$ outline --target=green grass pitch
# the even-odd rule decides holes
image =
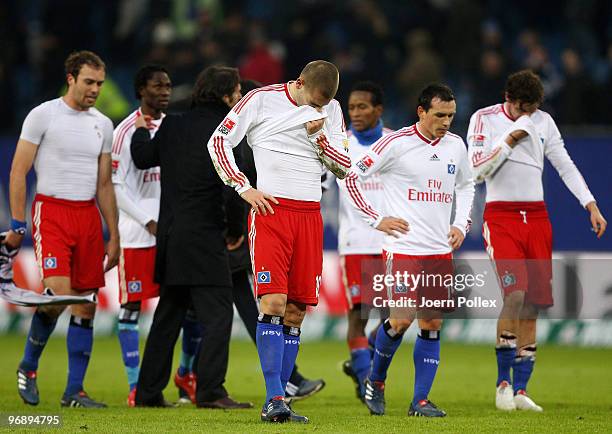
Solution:
[[[494,353],[491,347],[443,343],[441,364],[430,398],[449,414],[446,418],[434,420],[406,417],[413,382],[412,345],[404,343],[393,361],[386,387],[387,415],[380,417],[370,416],[366,408],[355,398],[352,383],[340,370],[340,362],[348,356],[343,342],[303,342],[298,362],[301,370],[310,377],[323,377],[328,385],[317,395],[294,405],[297,411],[311,417],[310,425],[269,425],[259,422],[259,411],[263,398],[263,383],[254,344],[244,341],[232,342],[229,371],[226,385],[234,399],[254,401],[255,409],[229,412],[184,407],[172,409],[134,409],[126,407],[127,387],[117,339],[106,337],[96,338],[85,386],[92,397],[106,402],[110,408],[102,410],[60,409],[59,402],[66,381],[67,361],[64,338],[51,339],[42,357],[39,372],[40,405],[32,408],[23,404],[16,392],[15,371],[23,350],[24,336],[0,336],[1,358],[0,411],[3,415],[28,413],[61,414],[63,418],[63,430],[74,432],[168,433],[173,432],[352,432],[390,433],[395,432],[511,432],[612,432],[612,350],[543,346],[538,351],[538,360],[529,392],[545,410],[542,414],[518,412],[506,414],[496,411],[493,403],[496,371]],[[177,399],[176,390],[172,384],[165,392],[167,399]]]

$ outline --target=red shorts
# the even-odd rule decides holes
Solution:
[[[454,291],[452,284],[454,278],[453,253],[428,255],[406,255],[382,251],[387,275],[391,274],[395,276],[400,273],[402,281],[392,287],[387,287],[387,297],[395,301],[405,299],[414,300],[417,310],[433,310],[447,312],[455,310]]]
[[[381,254],[348,254],[340,257],[340,261],[344,286],[345,286],[346,296],[350,309],[357,305],[362,304],[371,305],[374,296],[372,288],[373,278],[374,274],[384,274],[384,268]]]
[[[249,216],[249,241],[256,296],[278,293],[287,294],[287,300],[312,305],[317,305],[322,272],[323,238],[323,226],[319,203],[278,198],[279,205],[272,204],[276,214],[256,215],[252,209]]]
[[[119,261],[118,270],[119,294],[119,303],[123,304],[131,302],[139,301],[159,296],[159,284],[153,281],[155,264],[156,246],[141,248],[122,248]]]
[[[527,291],[526,300],[533,304],[543,307],[553,306],[552,287],[552,230],[544,202],[490,202],[486,204],[484,215],[483,234],[486,250],[490,257],[494,261],[500,285],[505,295],[515,291]]]
[[[70,277],[72,289],[79,290],[95,289],[105,286],[103,263],[105,252],[100,214],[94,200],[82,201],[73,201],[55,198],[37,194],[32,206],[33,237],[35,253],[41,274],[43,279],[52,276],[65,276]]]

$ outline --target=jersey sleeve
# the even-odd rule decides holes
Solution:
[[[327,106],[328,114],[328,119],[323,129],[309,136],[308,137],[323,164],[339,179],[343,179],[347,174],[351,166],[351,160],[348,154],[348,140],[344,121],[340,105],[335,99]]]
[[[452,225],[458,228],[465,236],[469,230],[471,223],[470,217],[474,196],[474,183],[465,145],[461,143],[462,152],[460,161],[459,161],[457,174],[455,180],[455,217]]]
[[[112,180],[113,184],[120,184],[124,183],[129,171],[129,166],[132,158],[130,150],[130,145],[133,132],[133,127],[126,131],[119,125],[115,130],[113,134],[112,150],[111,154],[112,160]]]
[[[544,154],[557,171],[567,187],[578,200],[583,207],[595,200],[579,170],[569,155],[565,147],[563,139],[559,130],[553,119],[549,117],[548,139],[545,144]]]
[[[51,114],[46,105],[40,105],[32,109],[26,117],[23,123],[20,138],[36,145],[40,144],[45,133],[51,121]]]
[[[512,152],[512,148],[504,141],[505,136],[497,143],[493,143],[492,135],[486,117],[477,112],[471,117],[467,135],[468,149],[468,155],[474,179],[477,183],[481,183],[488,177],[494,174]]]
[[[113,125],[110,119],[105,117],[103,128],[103,143],[101,153],[111,153],[114,137]]]
[[[248,132],[251,127],[257,122],[259,109],[261,103],[260,94],[255,93],[256,89],[244,96],[232,109],[218,126],[208,141],[207,148],[212,160],[214,166],[219,176],[225,184],[233,188],[240,194],[251,188],[251,184],[245,174],[241,172],[236,162],[232,151],[242,140]]]
[[[358,181],[366,179],[376,173],[384,173],[391,167],[394,155],[396,153],[397,143],[393,139],[397,137],[394,133],[381,138],[370,147],[363,155],[360,159],[355,162],[345,179],[338,182],[339,188],[350,198],[350,202],[367,224],[376,228],[383,218],[379,210],[375,209],[365,195]]]

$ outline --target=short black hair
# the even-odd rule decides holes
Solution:
[[[378,84],[374,82],[370,81],[360,81],[353,85],[350,92],[358,91],[367,92],[372,95],[371,102],[373,106],[383,105],[384,93],[382,87]]]
[[[255,80],[249,79],[244,79],[240,81],[241,85],[241,92],[244,96],[245,95],[252,90],[262,87],[262,83],[259,82]]]
[[[223,103],[223,96],[230,95],[233,93],[236,87],[240,82],[240,76],[237,68],[221,66],[210,66],[200,72],[195,83],[192,94],[192,101],[191,106],[195,107],[208,102],[219,102]]]
[[[455,97],[450,87],[446,85],[439,83],[433,83],[424,88],[421,93],[418,99],[417,108],[420,106],[427,112],[431,107],[431,103],[434,98],[438,98],[442,101],[447,102],[454,101]]]
[[[164,73],[169,75],[168,71],[163,66],[159,65],[155,65],[146,65],[140,68],[137,72],[134,79],[134,90],[136,99],[140,100],[141,98],[140,92],[139,92],[141,88],[146,86],[147,82],[151,79],[155,73],[160,72]]]
[[[522,70],[510,75],[506,81],[505,92],[509,100],[514,101],[519,101],[523,103],[531,104],[536,103],[541,104],[544,98],[544,93],[542,84],[539,76],[530,70]]]

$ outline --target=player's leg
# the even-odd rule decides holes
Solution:
[[[196,357],[200,349],[200,345],[202,340],[202,325],[198,319],[194,309],[191,306],[187,311],[182,324],[182,346],[180,359],[178,368],[173,381],[179,390],[179,402],[184,403],[196,403],[196,391],[197,377],[195,374],[197,362]]]
[[[68,362],[68,375],[67,384],[61,402],[62,406],[100,408],[106,407],[105,404],[90,399],[84,391],[83,383],[91,355],[93,346],[93,325],[96,309],[96,305],[92,303],[91,304],[75,305],[71,306],[71,316],[67,336]],[[81,291],[77,292],[84,295],[98,290]]]
[[[437,408],[429,399],[429,394],[435,378],[440,361],[440,333],[442,325],[442,313],[439,311],[423,310],[419,312],[419,329],[413,351],[413,358],[415,370],[414,393],[408,414],[416,416],[437,417],[442,417],[446,415],[444,411]]]
[[[124,367],[128,382],[129,389],[128,406],[134,406],[133,399],[135,396],[135,389],[138,381],[140,357],[139,352],[139,329],[138,322],[141,310],[141,301],[123,303],[120,307],[118,318],[118,335]]]
[[[519,325],[518,350],[513,366],[513,386],[515,393],[515,401],[518,409],[527,409],[537,411],[542,411],[542,409],[534,403],[524,402],[525,398],[529,399],[526,394],[527,390],[527,384],[533,371],[536,357],[536,323],[538,312],[537,307],[531,303],[527,302],[522,306]]]
[[[496,401],[496,405],[498,409],[509,411],[514,409],[513,400],[511,396],[511,369],[515,359],[517,350],[517,338],[519,334],[519,319],[525,296],[525,291],[517,290],[506,294],[503,299],[503,305],[497,323],[497,335],[495,348],[498,372],[496,383],[497,392]]]
[[[347,315],[348,320],[347,341],[351,357],[349,361],[344,362],[343,367],[344,372],[352,377],[356,384],[356,393],[358,398],[363,401],[365,390],[364,382],[368,375],[371,367],[372,354],[369,348],[369,344],[368,339],[365,335],[365,330],[368,320],[370,308],[368,305],[357,304],[352,305]]]

